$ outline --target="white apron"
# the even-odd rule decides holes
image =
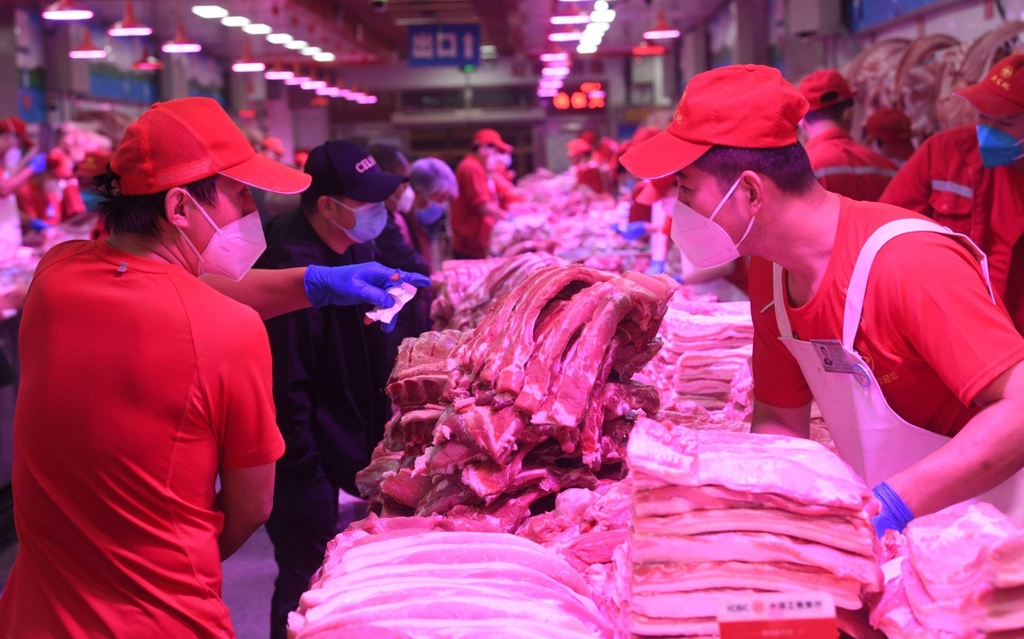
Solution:
[[[929,221],[910,219],[891,222],[878,229],[866,242],[857,260],[848,289],[843,321],[843,333],[840,354],[833,350],[831,358],[826,354],[828,342],[804,342],[793,336],[782,285],[785,271],[778,264],[774,264],[774,304],[781,340],[795,358],[821,411],[840,456],[871,486],[877,485],[936,451],[950,439],[906,422],[890,408],[872,371],[854,349],[854,340],[860,324],[870,268],[878,252],[889,240],[904,234],[916,232],[934,232],[954,237],[963,243],[979,261],[994,304],[996,300],[989,281],[987,258],[968,238]],[[978,499],[992,503],[1018,521],[1024,523],[1024,470]],[[826,368],[850,368],[853,372],[835,372]]]

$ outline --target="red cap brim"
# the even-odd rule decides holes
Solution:
[[[280,194],[293,194],[300,193],[310,187],[312,176],[303,172],[293,169],[259,154],[255,154],[247,161],[219,172],[221,174],[253,187]]]
[[[953,93],[970,103],[976,110],[984,115],[992,117],[1004,117],[1018,114],[1024,112],[1023,106],[995,93],[979,83],[954,91]]]
[[[634,147],[627,153],[620,157],[620,163],[631,173],[642,179],[655,179],[674,174],[697,160],[709,150],[712,145],[694,143],[683,140],[664,130],[652,138]]]

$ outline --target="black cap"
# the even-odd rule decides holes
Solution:
[[[379,167],[376,161],[365,149],[354,143],[346,141],[330,141],[311,150],[303,171],[312,176],[312,183],[307,191],[303,192],[303,201],[313,201],[322,196],[346,197],[361,202],[375,203],[384,201],[392,195],[401,184],[408,181],[407,177],[385,172]]]

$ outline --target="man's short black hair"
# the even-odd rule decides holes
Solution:
[[[815,123],[825,121],[829,121],[842,124],[845,112],[854,106],[853,99],[844,101],[813,111],[809,111],[804,118],[807,123]]]
[[[155,194],[132,196],[122,194],[119,187],[119,177],[108,164],[105,173],[95,177],[96,190],[103,198],[98,207],[108,233],[117,234],[129,234],[154,239],[160,236],[159,218],[167,219],[165,207],[166,190]],[[217,197],[216,183],[218,175],[214,175],[182,186],[201,204],[215,204]]]
[[[408,160],[401,150],[396,146],[384,144],[375,144],[369,147],[368,152],[372,156],[383,171],[394,174],[408,176],[410,169],[410,164]]]
[[[783,147],[767,149],[752,149],[715,145],[696,161],[693,166],[716,177],[717,182],[723,192],[729,189],[744,171],[749,170],[768,177],[783,193],[795,195],[805,193],[817,182],[806,152],[800,143]]]

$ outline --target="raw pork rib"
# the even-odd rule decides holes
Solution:
[[[501,639],[611,639],[612,631],[589,597],[589,590],[576,571],[557,555],[532,542],[504,533],[464,532],[431,532],[425,529],[409,528],[374,534],[354,530],[341,534],[331,544],[325,564],[301,599],[299,610],[289,615],[289,639],[336,639],[340,637],[406,637],[435,639],[489,637]]]
[[[862,607],[861,596],[881,590],[881,575],[875,555],[875,541],[871,518],[879,508],[865,485],[844,462],[815,442],[793,438],[718,431],[695,431],[668,421],[641,419],[633,430],[628,447],[628,462],[633,483],[633,521],[619,578],[630,583],[619,618],[634,636],[717,636],[716,611],[721,597],[759,592],[789,592],[809,589],[830,593],[839,607],[854,611]]]
[[[891,542],[897,556],[885,567],[888,576],[884,595],[872,612],[872,623],[893,639],[924,637],[948,637],[952,639],[971,639],[983,637],[1024,637],[1024,528],[987,503],[957,505],[934,514],[917,518],[909,524],[902,539]]]

